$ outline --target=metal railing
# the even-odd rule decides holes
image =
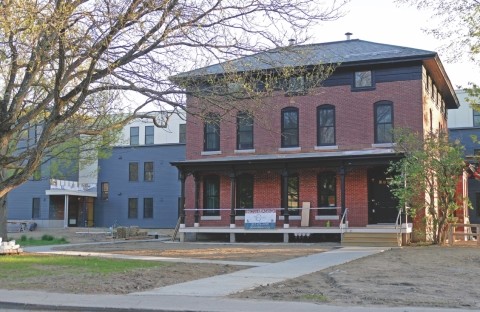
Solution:
[[[340,222],[339,226],[341,230],[341,234],[343,234],[345,232],[345,228],[348,227],[348,218],[347,220],[348,212],[348,208],[345,208],[345,210],[340,221]]]

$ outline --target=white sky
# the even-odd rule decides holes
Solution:
[[[332,22],[323,22],[313,36],[313,42],[325,42],[345,40],[345,33],[350,32],[354,34],[350,38],[421,49],[438,52],[441,60],[454,87],[460,86],[467,87],[468,82],[474,82],[480,85],[480,71],[478,67],[472,64],[464,63],[448,63],[439,48],[446,43],[437,40],[432,36],[421,30],[437,23],[429,21],[431,14],[425,11],[418,11],[415,7],[404,4],[400,5],[395,4],[393,0],[352,0],[345,9],[349,12],[344,17]]]

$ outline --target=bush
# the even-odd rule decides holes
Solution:
[[[41,240],[48,241],[53,241],[54,239],[54,237],[50,235],[45,234],[45,236],[44,234],[41,238]]]
[[[27,236],[25,235],[23,235],[20,237],[20,241],[23,242],[27,241]]]

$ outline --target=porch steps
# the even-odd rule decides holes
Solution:
[[[342,246],[361,246],[370,247],[374,246],[379,247],[396,247],[401,246],[401,239],[397,233],[380,233],[358,232],[344,232],[341,242]]]

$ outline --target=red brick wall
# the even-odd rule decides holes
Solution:
[[[280,110],[285,107],[297,107],[299,111],[300,132],[299,137],[301,152],[308,152],[313,151],[316,144],[316,107],[323,104],[331,104],[335,106],[336,112],[336,143],[340,150],[346,150],[370,148],[374,141],[374,103],[383,100],[392,101],[394,105],[394,127],[409,127],[417,131],[422,131],[425,122],[424,117],[426,106],[422,97],[423,88],[420,80],[383,83],[377,83],[375,90],[356,92],[352,92],[350,86],[325,87],[309,91],[309,95],[286,97],[283,92],[278,92],[273,96],[257,102],[249,101],[243,101],[239,106],[255,107],[254,145],[256,154],[278,153],[281,146],[281,123]],[[189,114],[187,121],[187,159],[195,159],[207,157],[218,157],[219,155],[202,156],[203,146],[203,121]],[[222,119],[220,127],[221,137],[220,142],[221,156],[234,155],[236,144],[235,110]],[[188,106],[195,106],[196,99],[189,99]]]

